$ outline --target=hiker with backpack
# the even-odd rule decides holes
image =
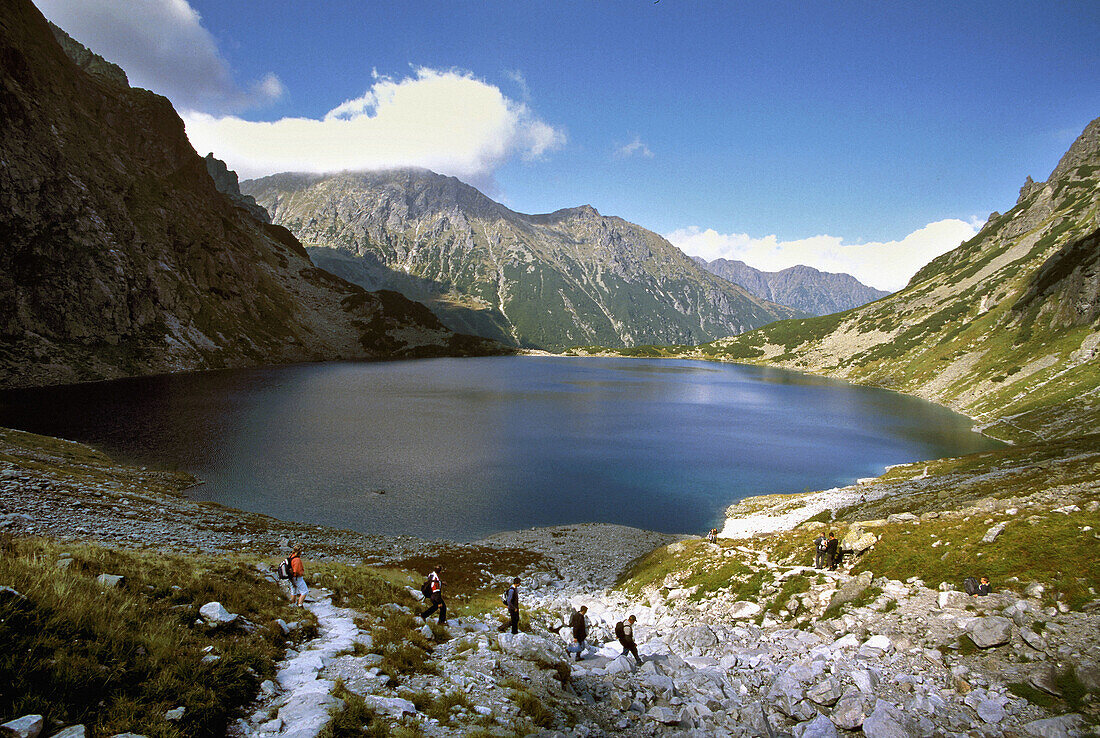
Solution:
[[[436,564],[432,571],[429,575],[427,580],[422,587],[422,591],[432,604],[428,609],[421,613],[420,617],[426,620],[433,613],[438,609],[439,613],[438,623],[442,625],[446,623],[446,605],[442,595],[442,588],[441,573],[443,569],[442,564]]]
[[[823,531],[821,532],[814,542],[815,552],[815,568],[821,569],[825,566],[828,542]]]
[[[518,634],[519,616],[519,607],[518,588],[521,582],[520,577],[515,577],[512,586],[502,595],[502,599],[507,609],[509,616],[509,622],[503,624],[498,628],[499,632],[504,632],[510,628],[513,635]]]
[[[633,626],[636,622],[636,616],[630,615],[626,620],[617,622],[615,626],[615,635],[618,641],[623,648],[623,655],[632,654],[638,664],[642,664],[633,635]]]
[[[288,576],[291,602],[292,606],[303,607],[308,590],[304,577],[304,567],[300,556],[301,552],[301,546],[295,545],[290,555],[280,567],[280,576],[284,572],[284,566]],[[297,603],[293,602],[297,595]]]
[[[573,638],[576,644],[576,661],[581,661],[583,652],[586,646],[585,642],[587,637],[587,625],[585,615],[587,611],[587,606],[582,605],[579,609],[573,612],[570,619],[570,627],[572,631]]]

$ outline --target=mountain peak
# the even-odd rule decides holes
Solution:
[[[1047,182],[1057,181],[1067,176],[1070,171],[1080,166],[1100,166],[1100,117],[1090,122],[1062,157]]]
[[[559,209],[548,214],[548,217],[554,220],[562,220],[578,218],[594,218],[602,217],[600,213],[590,204],[586,204],[579,206]]]

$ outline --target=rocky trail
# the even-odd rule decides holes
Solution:
[[[289,655],[269,696],[248,721],[239,722],[237,736],[289,735],[310,738],[322,729],[328,709],[341,703],[329,694],[337,679],[376,711],[431,736],[512,735],[525,724],[530,734],[551,736],[652,735],[829,737],[834,736],[1095,736],[1096,698],[1080,703],[1092,714],[1050,711],[1016,695],[1009,684],[1024,684],[1053,697],[1066,687],[1059,666],[1072,663],[1076,682],[1094,694],[1100,687],[1096,638],[1100,613],[1061,613],[1032,597],[1003,593],[977,598],[950,589],[932,590],[915,578],[905,582],[774,564],[761,552],[753,552],[767,583],[808,576],[815,583],[796,597],[813,612],[815,626],[798,629],[751,601],[738,601],[721,591],[696,599],[671,576],[641,597],[591,586],[568,576],[534,577],[522,594],[530,629],[515,636],[497,631],[497,616],[451,618],[430,659],[436,671],[401,676],[397,681],[378,672],[379,656],[369,633],[354,624],[354,611],[333,607],[325,595],[309,606],[321,624],[321,636]],[[580,663],[567,652],[569,614],[582,604],[588,605],[589,645]],[[614,622],[636,615],[635,633],[643,664],[623,656],[613,634]],[[455,703],[442,717],[417,707],[426,697]],[[384,608],[407,615],[427,635],[433,631],[411,609],[394,603]],[[847,599],[853,604],[836,617],[824,617],[828,604]],[[713,545],[714,556],[744,552]],[[960,647],[964,635],[973,647]]]
[[[323,675],[326,665],[340,654],[353,648],[356,643],[369,647],[371,635],[362,633],[355,623],[356,611],[333,606],[331,591],[315,591],[305,606],[318,620],[318,636],[292,651],[279,666],[275,681],[265,681],[261,686],[263,698],[248,720],[239,721],[235,728],[236,735],[273,736],[288,736],[294,738],[314,738],[330,720],[330,710],[344,706],[342,701],[331,695],[336,683]]]

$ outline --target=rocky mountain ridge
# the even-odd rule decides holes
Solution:
[[[422,307],[394,293],[373,294],[317,268],[295,238],[284,228],[259,222],[218,192],[202,158],[189,146],[181,120],[166,99],[145,90],[129,88],[111,66],[69,39],[64,47],[82,61],[83,69],[71,60],[40,13],[26,0],[9,3],[0,21],[0,129],[0,230],[5,247],[0,255],[0,387],[68,382],[159,372],[345,358],[373,358],[493,350],[480,340],[457,337]]]
[[[451,327],[525,347],[555,349],[578,344],[629,346],[652,343],[691,343],[734,334],[798,312],[762,300],[701,269],[660,236],[619,218],[602,216],[590,205],[538,215],[518,214],[458,180],[423,170],[399,170],[321,176],[280,174],[242,183],[241,188],[269,211],[274,222],[287,227],[301,239],[319,265],[367,288],[386,287],[427,303]]]
[[[1088,125],[1044,183],[1026,182],[1016,205],[1004,214],[995,213],[975,237],[923,267],[903,290],[867,305],[834,315],[776,323],[750,333],[690,349],[671,349],[661,355],[776,365],[899,390],[946,405],[975,418],[985,433],[1002,439],[1026,442],[1073,436],[1100,424],[1100,248],[1100,127],[1099,118]]]
[[[263,223],[271,224],[271,219],[266,209],[258,205],[253,197],[241,194],[237,173],[229,169],[224,162],[214,157],[212,153],[208,153],[204,160],[208,172],[213,180],[218,191],[224,194],[238,206],[246,210],[257,220]]]
[[[757,297],[798,309],[811,315],[819,316],[843,311],[866,304],[891,294],[865,285],[849,274],[823,272],[805,265],[798,265],[776,272],[767,272],[756,269],[738,260],[717,259],[708,261],[700,257],[692,257],[695,262],[708,271],[743,287]]]

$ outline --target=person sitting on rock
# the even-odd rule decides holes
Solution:
[[[839,550],[839,542],[836,538],[834,532],[830,532],[826,547],[826,553],[828,568],[831,570],[835,570],[840,561]]]
[[[501,633],[510,628],[513,635],[518,634],[519,614],[519,609],[518,588],[521,582],[520,577],[515,577],[512,585],[507,591],[504,596],[504,600],[509,616],[509,622],[501,625],[498,629]]]
[[[577,645],[576,660],[581,662],[587,636],[587,625],[585,615],[587,611],[587,606],[582,605],[578,610],[573,612],[570,621],[570,625],[573,637]]]
[[[991,587],[989,578],[983,575],[980,579],[980,583],[974,596],[983,596],[991,594]]]
[[[431,593],[430,595],[431,607],[420,614],[421,618],[426,619],[438,609],[439,613],[438,623],[442,625],[446,624],[446,605],[442,593],[442,588],[441,573],[443,569],[443,564],[436,564],[428,578],[429,580]]]
[[[308,588],[304,578],[304,567],[300,556],[301,552],[301,546],[295,545],[289,558],[290,564],[290,587],[292,603],[299,607],[303,607],[308,592]],[[293,602],[295,596],[297,596],[297,603]]]
[[[633,635],[633,626],[636,621],[635,615],[630,615],[627,619],[616,624],[615,634],[620,644],[623,648],[623,655],[632,654],[638,664],[642,664]]]

